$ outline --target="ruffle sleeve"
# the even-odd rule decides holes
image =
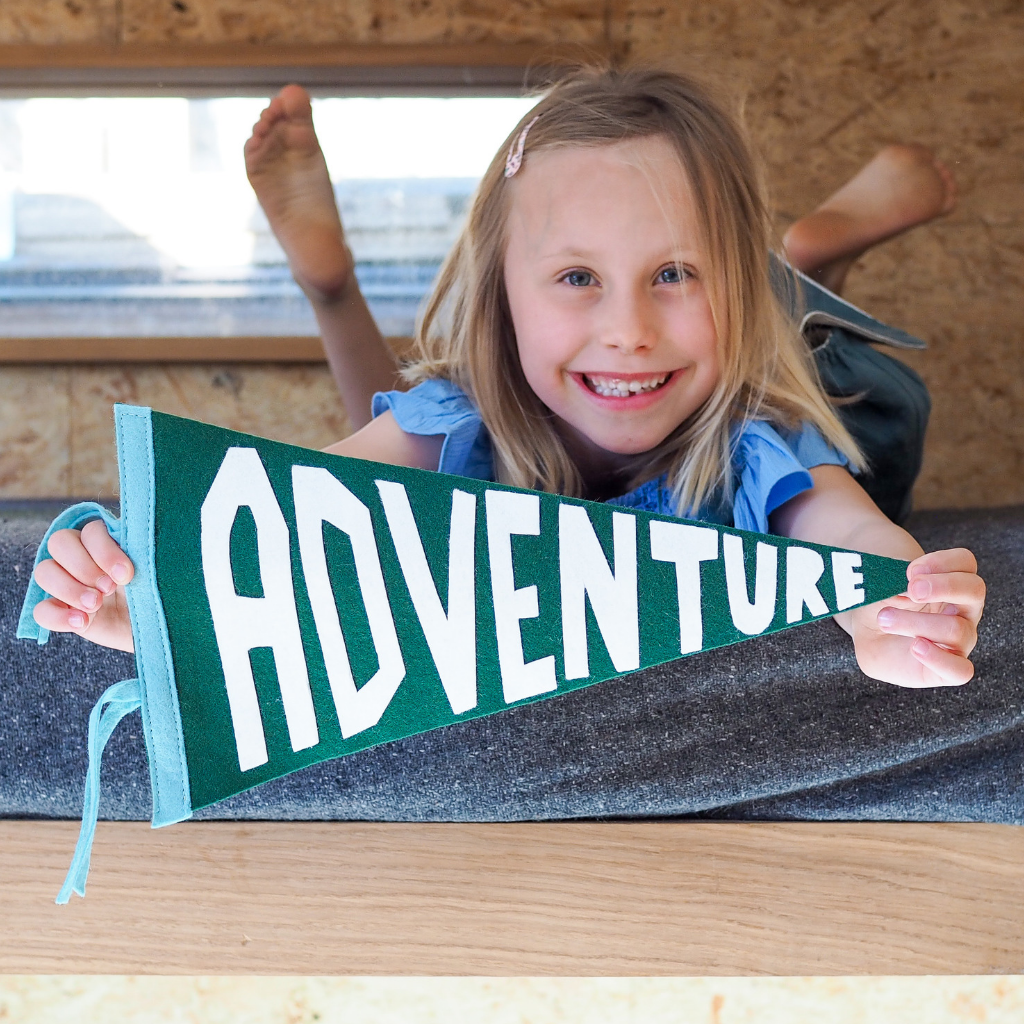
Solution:
[[[814,486],[808,469],[825,464],[849,466],[847,457],[827,443],[815,427],[808,423],[793,431],[773,427],[764,421],[749,421],[743,427],[734,443],[733,463],[738,479],[733,505],[733,524],[736,528],[768,533],[768,516],[788,500]]]
[[[445,435],[442,447],[437,471],[486,480],[493,480],[493,459],[489,436],[477,410],[463,390],[447,379],[430,379],[405,392],[399,391],[381,392],[373,395],[372,414],[374,418],[389,410],[399,427],[407,433],[428,436]]]

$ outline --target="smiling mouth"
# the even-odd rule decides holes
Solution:
[[[580,375],[587,388],[595,393],[604,397],[625,398],[658,390],[666,384],[674,371],[644,377],[632,377],[628,379],[611,375],[584,373]]]

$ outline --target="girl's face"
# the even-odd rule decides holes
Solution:
[[[622,457],[652,450],[709,398],[719,377],[717,338],[705,285],[710,269],[701,247],[688,184],[670,143],[659,136],[615,144],[550,150],[529,155],[516,179],[509,217],[504,275],[522,368],[530,387],[557,417],[556,425],[571,450],[597,467],[623,465]]]

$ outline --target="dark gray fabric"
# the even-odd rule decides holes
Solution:
[[[962,545],[974,549],[990,589],[976,657],[977,677],[964,688],[911,691],[873,682],[858,671],[848,639],[832,622],[822,622],[693,657],[548,701],[395,743],[307,769],[198,813],[199,818],[425,820],[512,820],[595,817],[677,817],[828,820],[887,819],[1024,823],[1024,681],[1019,590],[1024,582],[1024,508],[917,514],[910,525],[927,549]],[[81,811],[88,713],[107,684],[134,675],[132,658],[95,647],[75,637],[54,636],[46,648],[13,637],[36,545],[47,523],[39,517],[0,521],[0,816],[78,817]],[[101,818],[148,819],[150,812],[149,782],[138,715],[127,718],[114,734],[103,760]]]

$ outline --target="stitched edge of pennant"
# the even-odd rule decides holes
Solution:
[[[141,687],[143,729],[148,757],[153,799],[153,827],[165,826],[191,817],[192,807],[181,718],[166,620],[157,584],[155,561],[155,482],[151,409],[117,404],[114,409],[120,475],[122,546],[135,565],[135,578],[126,591],[135,639],[137,672]]]

